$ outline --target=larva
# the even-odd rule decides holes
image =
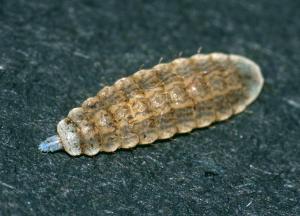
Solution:
[[[60,121],[57,126],[58,135],[50,137],[39,145],[39,149],[43,152],[51,152],[63,149],[69,154],[73,156],[82,154],[92,156],[101,151],[106,152],[113,152],[120,148],[131,148],[139,144],[149,144],[159,139],[167,139],[178,133],[186,133],[195,128],[200,128],[208,126],[214,122],[226,120],[234,114],[242,112],[250,103],[254,101],[261,91],[264,81],[259,66],[252,61],[244,57],[236,55],[228,55],[219,53],[206,54],[197,54],[189,58],[178,58],[169,63],[159,64],[150,69],[141,70],[128,77],[119,79],[111,86],[107,86],[100,90],[95,97],[88,98],[80,107],[72,109],[66,118]]]

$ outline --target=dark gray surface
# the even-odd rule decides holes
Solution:
[[[66,1],[56,0],[42,1],[2,0],[0,8],[0,163],[0,215],[45,215],[64,214],[89,215],[94,213],[108,215],[300,215],[300,129],[299,125],[300,113],[300,41],[299,0],[266,0],[171,1],[163,3],[159,1],[84,1]],[[81,157],[73,158],[64,153],[48,154],[40,153],[37,148],[38,143],[55,132],[56,123],[66,115],[71,108],[77,106],[86,98],[93,95],[103,86],[132,73],[141,67],[147,68],[156,64],[162,56],[167,62],[182,52],[184,57],[194,54],[200,46],[205,53],[219,51],[244,55],[251,58],[260,65],[266,80],[264,89],[258,100],[243,113],[225,122],[162,142],[158,142],[148,147],[138,147],[131,151],[119,151],[114,154],[100,154],[95,157]]]

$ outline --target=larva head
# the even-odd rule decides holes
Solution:
[[[73,156],[76,156],[81,154],[80,142],[80,138],[78,134],[75,125],[70,121],[66,121],[68,120],[64,119],[60,121],[57,126],[57,131],[61,141],[63,147],[66,152]]]
[[[264,81],[261,71],[258,65],[251,60],[242,56],[234,55],[230,55],[230,59],[233,64],[237,69],[241,77],[246,88],[247,94],[248,94],[248,98],[245,103],[245,107],[246,106],[253,102],[258,96],[262,89]]]
[[[200,54],[195,55],[192,57],[198,64],[203,65],[208,65],[208,62],[215,63],[212,65],[220,65],[227,70],[230,70],[230,68],[237,72],[240,77],[241,81],[244,86],[245,96],[246,98],[243,99],[243,102],[237,105],[234,110],[234,113],[238,113],[242,111],[251,103],[257,98],[262,89],[264,80],[260,69],[258,65],[251,60],[242,56],[236,55],[228,55],[221,53],[213,53],[208,55]]]

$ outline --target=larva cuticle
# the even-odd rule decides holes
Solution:
[[[139,144],[149,144],[158,139],[167,139],[178,133],[186,133],[195,128],[200,128],[208,126],[213,122],[225,120],[233,115],[241,112],[251,103],[255,100],[261,91],[264,81],[259,66],[252,61],[244,57],[236,55],[228,55],[220,53],[197,54],[189,58],[178,58],[169,63],[159,64],[150,69],[141,70],[128,77],[119,79],[112,86],[108,86],[99,91],[95,97],[88,98],[80,107],[72,109],[66,118],[59,122],[57,128],[58,135],[50,137],[39,145],[39,149],[43,152],[51,152],[63,149],[69,154],[74,156],[83,154],[91,156],[101,151],[108,152],[113,152],[120,148],[131,148]]]

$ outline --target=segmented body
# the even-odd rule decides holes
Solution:
[[[119,148],[131,148],[139,144],[147,144],[152,143],[158,139],[167,139],[178,133],[189,133],[192,129],[205,127],[216,121],[222,121],[241,111],[256,98],[262,86],[262,78],[258,66],[251,61],[243,57],[220,54],[212,54],[208,55],[198,54],[188,58],[180,58],[166,64],[159,64],[150,69],[138,71],[131,76],[118,80],[114,85],[106,87],[99,91],[97,95],[84,101],[81,107],[72,109],[66,118],[58,124],[58,133],[62,141],[64,149],[71,155],[96,155],[99,151],[110,152],[115,151]],[[250,70],[246,73],[242,70]]]

